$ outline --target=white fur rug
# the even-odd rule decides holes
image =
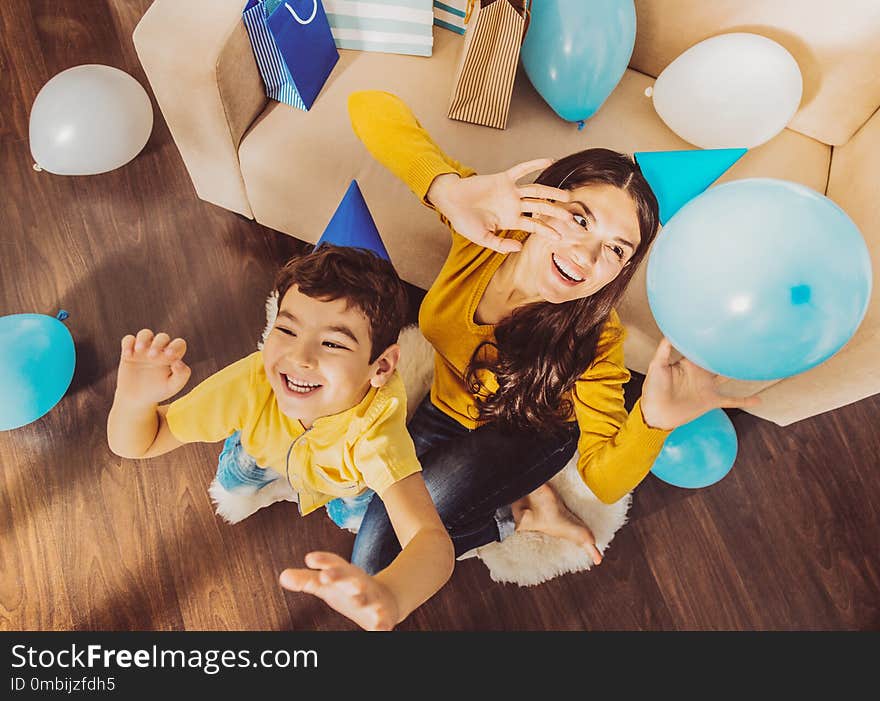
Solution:
[[[563,574],[591,569],[593,563],[586,552],[571,543],[539,533],[517,532],[500,542],[488,545],[466,554],[459,559],[476,556],[483,561],[494,581],[515,583],[521,586],[536,585]],[[631,496],[627,495],[615,504],[605,505],[597,499],[582,481],[576,469],[577,453],[551,483],[570,510],[582,519],[593,531],[598,549],[604,554],[618,529],[626,522]],[[400,338],[401,356],[398,368],[407,388],[408,420],[430,388],[433,375],[433,349],[415,325],[403,330]],[[220,514],[228,520],[240,520],[263,506],[278,500],[291,500],[292,490],[285,484],[267,486],[260,492],[246,498],[247,504],[232,505],[232,501],[240,501],[217,484],[212,485],[211,492]],[[277,314],[277,296],[271,295],[266,302],[267,324],[258,347],[261,348]]]

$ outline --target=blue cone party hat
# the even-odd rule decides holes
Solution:
[[[325,230],[316,244],[315,249],[324,243],[367,249],[390,262],[390,257],[385,247],[356,180],[352,180],[345,194]]]
[[[725,149],[687,150],[656,152],[638,152],[634,154],[636,160],[659,202],[661,224],[665,225],[676,212],[689,201],[702,193],[716,180],[746,153],[747,149],[743,148]]]

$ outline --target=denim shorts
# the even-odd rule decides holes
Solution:
[[[258,466],[255,459],[244,450],[240,438],[240,431],[236,431],[226,439],[219,457],[216,477],[221,486],[228,491],[242,493],[255,493],[264,487],[282,478],[276,471]],[[369,488],[357,495],[337,498],[326,504],[327,514],[334,523],[341,528],[357,532],[369,504],[375,493]]]

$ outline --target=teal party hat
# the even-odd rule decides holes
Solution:
[[[661,224],[665,224],[681,207],[704,191],[746,153],[746,148],[732,148],[720,149],[638,152],[634,154],[636,160],[659,202]]]

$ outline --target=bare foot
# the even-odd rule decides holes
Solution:
[[[589,528],[566,507],[553,488],[548,484],[544,484],[530,494],[511,505],[516,531],[536,531],[572,542],[586,550],[596,565],[601,563],[602,557],[595,545],[595,539]]]

